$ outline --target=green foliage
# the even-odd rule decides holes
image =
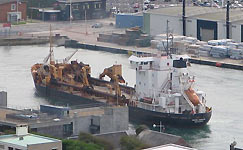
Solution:
[[[121,150],[139,150],[143,149],[148,148],[148,145],[147,145],[143,143],[138,139],[137,140],[136,136],[123,136],[121,139],[120,143],[121,145]]]
[[[15,131],[10,129],[7,129],[2,132],[7,135],[10,134],[15,134],[16,132]]]
[[[77,140],[62,140],[62,142],[63,150],[103,150],[103,147],[100,146],[96,144],[91,143],[87,143]]]
[[[18,25],[25,24],[27,23],[23,21],[21,22],[16,23],[18,22],[15,22],[11,24],[13,25]]]
[[[79,135],[79,141],[81,141],[87,143],[91,143],[96,144],[104,148],[104,150],[112,150],[114,149],[112,145],[108,142],[102,139],[95,137],[90,134],[86,133],[82,133],[82,131]]]
[[[143,131],[147,129],[150,129],[145,125],[139,125],[136,129],[136,135],[138,135]]]

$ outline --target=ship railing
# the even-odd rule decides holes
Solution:
[[[191,101],[190,101],[188,97],[183,90],[182,92],[181,92],[183,96],[191,107],[192,107],[194,112],[195,112],[195,108]]]
[[[141,108],[152,111],[155,111],[162,112],[161,109],[162,111],[161,107],[162,108],[160,105],[156,104],[150,104],[142,102],[139,102],[138,107]]]

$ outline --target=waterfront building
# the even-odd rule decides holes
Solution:
[[[86,20],[93,19],[97,19],[104,18],[106,15],[106,0],[57,0],[57,2],[55,6],[55,9],[61,10],[61,20],[70,20],[70,16],[71,18],[71,20],[83,20],[88,19]],[[71,14],[70,11],[70,7],[71,9]],[[71,3],[71,8],[70,6]]]
[[[207,7],[189,6],[185,8],[185,27],[183,27],[183,19],[182,15],[183,15],[182,7],[176,6],[175,7],[171,7],[149,10],[143,13],[144,18],[143,30],[148,34],[154,36],[162,33],[166,33],[167,29],[167,20],[169,25],[169,30],[174,34],[183,35],[184,32],[186,36],[195,37],[199,40],[206,41],[210,40],[225,39],[227,38],[226,13],[226,9],[220,8],[211,7]],[[234,40],[237,42],[243,42],[243,12],[239,7],[234,9],[230,9],[229,14],[229,38]]]
[[[0,3],[0,11],[1,9],[0,18],[0,23],[13,22],[22,21],[20,20],[25,20],[27,19],[26,10],[27,12],[27,7],[26,2],[25,2],[21,0],[1,0]]]

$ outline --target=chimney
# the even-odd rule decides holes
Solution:
[[[16,128],[16,135],[19,136],[23,136],[28,134],[28,126],[26,125],[17,125]]]

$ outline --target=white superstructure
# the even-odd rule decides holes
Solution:
[[[132,55],[129,59],[131,65],[133,69],[136,69],[136,84],[135,88],[136,92],[136,101],[134,101],[134,105],[142,108],[160,112],[181,114],[184,113],[206,113],[206,106],[205,93],[201,91],[194,91],[192,87],[196,77],[190,75],[187,68],[187,65],[189,57],[186,55],[182,55],[162,56],[159,55],[155,56],[140,57]]]

